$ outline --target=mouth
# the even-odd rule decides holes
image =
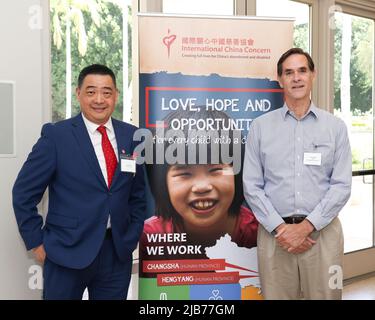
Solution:
[[[105,111],[106,109],[106,107],[102,106],[104,107],[94,106],[91,108],[96,112],[101,113]]]
[[[198,199],[190,202],[189,204],[193,211],[199,214],[205,214],[209,213],[214,210],[218,202],[218,200],[212,199]]]
[[[292,89],[298,89],[296,90],[300,89],[303,89],[304,87],[304,85],[295,85],[297,86],[293,86]]]

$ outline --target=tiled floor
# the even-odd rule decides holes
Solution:
[[[363,279],[356,281],[344,286],[343,295],[343,300],[375,300],[375,276],[365,279]]]

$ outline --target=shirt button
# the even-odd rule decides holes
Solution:
[[[297,157],[298,161],[300,158],[299,154]]]
[[[302,140],[298,137],[297,140],[298,141]]]
[[[300,173],[297,173],[298,178],[300,175]]]
[[[297,192],[297,195],[300,195],[300,192]]]

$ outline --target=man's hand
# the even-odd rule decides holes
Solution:
[[[312,246],[317,242],[308,237],[307,237],[305,241],[298,247],[296,248],[289,247],[287,251],[290,253],[297,254],[298,254],[302,253],[312,248]]]
[[[314,229],[314,226],[307,220],[305,220],[299,224],[282,224],[276,228],[277,233],[275,237],[279,246],[291,253],[297,254],[302,253],[310,249],[317,241],[312,240],[309,236]]]
[[[43,264],[46,257],[46,253],[43,244],[33,249],[32,250],[37,261]]]

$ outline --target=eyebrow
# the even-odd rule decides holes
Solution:
[[[171,170],[175,170],[176,171],[181,170],[185,170],[189,168],[191,166],[184,164],[176,164],[178,165],[173,165],[171,166]]]
[[[200,166],[199,165],[205,166],[209,168],[214,168],[220,166],[220,167],[231,166],[230,164],[219,163],[217,164],[180,164],[172,165],[170,169],[176,171],[181,170],[185,170],[190,169],[196,166]]]
[[[99,87],[93,86],[88,86],[87,85],[86,90],[89,89],[96,89]],[[100,89],[104,89],[112,91],[114,90],[110,87],[104,87]]]
[[[295,69],[285,69],[284,72],[290,72],[295,70],[304,71],[308,69],[307,67],[303,66],[301,67],[299,67]]]

